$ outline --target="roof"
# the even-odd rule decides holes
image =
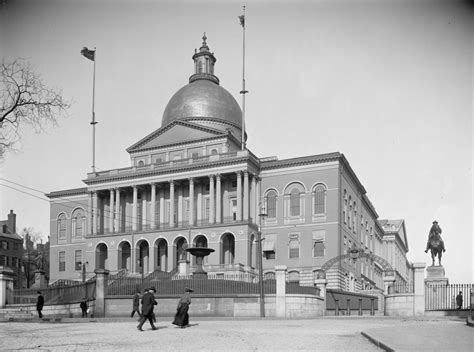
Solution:
[[[405,221],[402,219],[392,220],[384,219],[380,219],[382,220],[378,220],[378,222],[381,226],[384,231],[384,234],[388,234],[397,235],[402,243],[405,247],[405,248],[408,253],[408,244],[406,231],[405,226]]]

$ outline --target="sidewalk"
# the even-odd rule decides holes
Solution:
[[[366,337],[377,346],[387,351],[457,351],[473,351],[474,345],[474,329],[466,325],[466,321],[456,320],[447,320],[439,319],[437,320],[416,320],[408,321],[404,324],[397,324],[393,326],[363,330],[362,335]]]

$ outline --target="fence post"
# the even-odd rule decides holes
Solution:
[[[424,270],[427,264],[422,262],[413,263],[414,276],[414,305],[413,316],[423,316],[425,313],[425,291]]]
[[[375,298],[371,298],[371,302],[370,313],[371,316],[375,315],[374,308],[374,304]]]
[[[286,316],[286,272],[287,268],[284,264],[275,266],[276,290],[276,294],[275,307],[276,317],[280,317],[285,318]]]
[[[13,281],[14,273],[12,269],[2,266],[0,269],[0,308],[5,308],[6,304],[10,304],[13,303]]]
[[[347,303],[346,313],[348,317],[349,316],[351,315],[350,303],[350,299],[346,299]]]
[[[335,303],[335,315],[338,316],[339,316],[339,307],[338,300],[336,299],[334,299]]]
[[[109,273],[109,270],[105,269],[95,269],[96,279],[96,297],[94,313],[94,317],[105,317],[105,298],[107,294],[107,288],[108,284],[107,281]]]

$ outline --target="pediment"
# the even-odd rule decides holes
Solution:
[[[227,135],[227,132],[202,126],[194,123],[180,121],[176,121],[168,125],[153,132],[127,149],[129,153],[142,150],[158,148],[173,145],[192,142],[200,140],[218,137]]]

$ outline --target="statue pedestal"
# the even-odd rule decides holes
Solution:
[[[445,277],[445,272],[444,267],[440,266],[430,266],[426,269],[427,275],[425,279],[425,307],[432,308],[436,308],[445,309],[449,308],[448,303],[449,300],[447,287],[449,283],[448,277]]]
[[[32,288],[40,289],[45,288],[47,288],[48,284],[48,283],[45,277],[45,271],[43,270],[37,270],[33,273],[35,274],[35,278]]]
[[[178,263],[179,264],[178,269],[178,276],[184,276],[189,275],[189,261],[181,259]]]
[[[427,274],[425,279],[425,283],[427,284],[434,285],[448,285],[449,281],[447,277],[445,277],[445,270],[443,266],[428,266],[426,270]]]

